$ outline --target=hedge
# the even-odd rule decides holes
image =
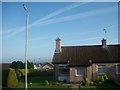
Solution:
[[[10,68],[10,69],[7,80],[7,87],[10,88],[17,88],[18,86],[18,81],[17,76],[15,70]]]

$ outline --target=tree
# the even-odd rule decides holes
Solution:
[[[24,75],[21,71],[21,69],[16,69],[15,71],[17,75],[19,82],[20,80],[20,78]]]
[[[13,61],[11,65],[10,64],[10,68],[15,68],[13,69],[17,68],[16,61]]]
[[[13,61],[10,67],[10,68],[17,69],[24,69],[24,63],[21,61]]]
[[[8,73],[7,86],[9,88],[17,88],[18,86],[18,81],[17,76],[15,72],[15,70],[10,68],[9,75]]]
[[[35,67],[34,66],[32,62],[27,61],[27,69],[31,69]],[[25,67],[25,62],[24,65]]]
[[[24,63],[21,61],[13,61],[10,67],[10,68],[17,69],[25,69],[25,63]],[[34,66],[32,62],[27,61],[27,68],[30,69],[34,68]]]

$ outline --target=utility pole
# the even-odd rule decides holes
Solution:
[[[27,88],[27,58],[28,46],[28,24],[29,14],[27,10],[27,8],[25,4],[23,4],[23,7],[26,13],[26,37],[25,50],[25,90],[27,90],[28,86]]]

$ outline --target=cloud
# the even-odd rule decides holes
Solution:
[[[35,25],[36,24],[44,21],[49,19],[62,13],[66,11],[68,11],[72,9],[76,8],[89,2],[85,2],[83,3],[74,3],[61,9],[55,11],[49,14],[41,19],[38,20],[31,24],[31,26]]]
[[[80,4],[76,3],[75,3],[71,5],[61,9],[52,13],[47,16],[46,16],[41,19],[40,19],[29,25],[29,28],[31,28],[31,27],[39,25],[40,26],[51,24],[63,22],[69,21],[73,20],[87,17],[101,14],[115,11],[116,10],[116,6],[112,7],[110,7],[99,9],[86,12],[82,13],[74,14],[75,15],[62,16],[64,17],[49,19],[64,12],[72,9],[77,7],[81,5],[84,5],[85,3]],[[12,30],[7,32],[7,37],[10,37],[20,32],[24,31],[25,27],[22,27],[15,30],[15,29]]]
[[[107,7],[109,8],[104,8],[96,10],[86,12],[73,15],[66,16],[58,18],[50,19],[46,21],[40,23],[36,23],[36,25],[44,25],[49,24],[58,23],[62,22],[69,21],[81,18],[83,18],[87,17],[101,14],[115,11],[115,7]]]
[[[94,38],[90,38],[79,40],[81,39],[72,41],[64,42],[62,43],[66,44],[78,42],[85,41],[89,41],[101,38],[102,37],[92,37]]]
[[[61,9],[55,11],[40,19],[36,21],[31,24],[29,24],[29,28],[30,28],[34,26],[39,24],[40,23],[44,22],[45,20],[49,20],[50,18],[55,17],[55,16],[65,12],[66,11],[70,10],[74,8],[76,8],[89,2],[85,2],[83,3],[74,3]],[[3,34],[8,36],[6,37],[8,38],[16,34],[25,30],[25,26],[17,28],[15,28],[8,30],[4,31]],[[94,0],[90,0],[92,1]]]

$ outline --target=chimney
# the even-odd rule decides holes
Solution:
[[[107,40],[103,38],[101,41],[102,41],[102,47],[105,48],[107,47],[106,41]]]
[[[61,39],[60,40],[58,36],[56,39],[56,46],[55,53],[61,53],[61,41],[60,43]]]

